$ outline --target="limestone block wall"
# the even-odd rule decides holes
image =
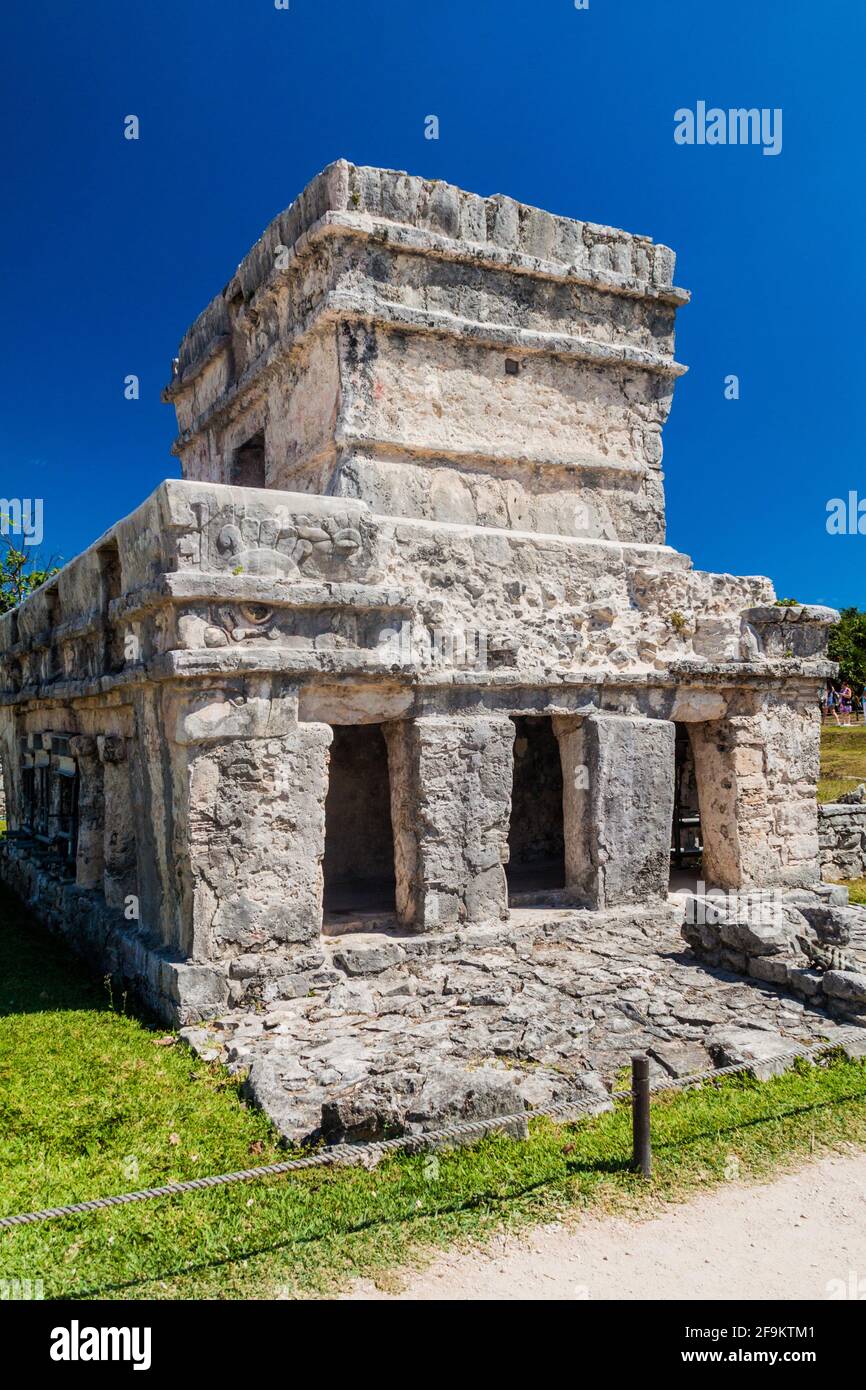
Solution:
[[[175,446],[187,478],[235,483],[239,452],[254,435],[263,446],[262,486],[361,498],[385,514],[546,532],[659,542],[664,534],[661,431],[670,409],[674,382],[685,369],[673,359],[674,316],[689,295],[672,284],[674,253],[644,237],[549,214],[499,196],[485,199],[448,185],[386,170],[356,168],[341,161],[325,171],[267,229],[228,284],[186,333],[164,397],[175,405],[180,433]]]
[[[828,882],[841,882],[866,876],[866,804],[823,803],[818,805],[818,827],[822,878]]]
[[[138,888],[152,918],[176,890],[172,853],[165,849],[181,832],[173,823],[176,790],[165,759],[166,733],[177,725],[163,707],[162,683],[180,682],[252,704],[243,681],[280,675],[296,692],[297,718],[306,723],[384,721],[466,708],[483,698],[488,712],[560,715],[576,709],[690,723],[707,754],[708,820],[719,822],[717,868],[729,877],[740,858],[740,839],[724,826],[754,824],[743,842],[752,875],[762,871],[755,844],[763,834],[772,863],[792,872],[816,856],[814,801],[818,733],[813,711],[817,683],[831,670],[813,651],[833,615],[824,609],[769,609],[753,632],[746,616],[773,590],[766,579],[703,575],[668,547],[551,536],[381,516],[359,501],[178,481],[163,484],[146,502],[14,612],[0,617],[4,686],[0,729],[11,801],[20,798],[19,739],[48,732],[103,740],[100,766],[116,768],[124,739],[125,770],[94,773],[109,784],[129,782],[139,853]],[[456,658],[461,633],[483,637],[484,661],[477,667]],[[782,629],[785,654],[770,655],[758,627],[775,650]]]
[[[704,846],[704,876],[707,882],[730,889],[752,886],[793,886],[814,881],[819,850],[815,792],[819,763],[820,717],[809,692],[800,699],[766,695],[755,713],[736,714],[724,720],[688,724],[694,754]]]
[[[681,662],[686,676],[699,666],[765,669],[769,658],[800,670],[834,616],[826,609],[771,610],[797,616],[752,630],[744,615],[773,595],[768,579],[708,575],[692,569],[688,558],[665,547],[551,536],[453,523],[436,525],[376,515],[362,501],[177,481],[162,485],[150,499],[16,612],[0,617],[0,638],[10,690],[17,696],[81,689],[108,674],[130,676],[157,661],[175,672],[201,670],[220,650],[248,666],[264,652],[300,660],[326,650],[351,665],[363,659],[382,676],[394,666],[431,670],[442,664],[434,635],[483,634],[489,668],[508,667],[535,678],[542,671],[585,673],[669,672]],[[785,652],[771,658],[761,641],[784,626]],[[385,638],[409,623],[409,643],[394,656]]]

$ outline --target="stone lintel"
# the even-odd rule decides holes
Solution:
[[[296,688],[274,687],[268,679],[252,677],[233,679],[225,688],[166,688],[163,706],[164,728],[169,739],[178,746],[226,742],[230,740],[257,740],[294,736],[298,722],[298,693]]]

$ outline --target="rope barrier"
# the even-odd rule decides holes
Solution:
[[[122,1194],[0,1218],[0,1230],[15,1228],[71,1215],[83,1214],[125,1205],[319,1168],[363,1165],[372,1167],[384,1157],[400,1152],[422,1152],[433,1146],[453,1140],[480,1139],[491,1133],[526,1123],[530,1119],[542,1117],[565,1122],[602,1110],[601,1098],[587,1097],[522,1111],[512,1114],[458,1122],[422,1132],[364,1144],[338,1144],[312,1155],[224,1174],[193,1179]],[[744,1061],[679,1077],[657,1077],[649,1084],[652,1091],[682,1090],[745,1071],[761,1063]],[[841,1029],[834,1039],[809,1046],[800,1045],[766,1059],[773,1064],[824,1055],[843,1047],[849,1039],[863,1045],[866,1035],[861,1028]],[[631,1099],[633,1089],[612,1091],[610,1100]]]

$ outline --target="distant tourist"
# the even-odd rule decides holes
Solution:
[[[849,726],[852,724],[853,706],[853,692],[851,686],[845,681],[839,693],[839,697],[840,711],[843,725]]]

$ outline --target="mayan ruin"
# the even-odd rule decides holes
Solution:
[[[321,173],[269,227],[185,335],[162,398],[176,410],[181,471],[0,621],[2,760],[10,828],[0,853],[2,879],[100,972],[118,979],[205,1055],[248,1068],[250,1089],[288,1137],[353,1136],[585,1090],[600,1096],[636,1041],[656,1045],[662,1066],[733,1056],[745,1016],[763,1016],[771,1043],[791,1030],[818,1036],[866,1008],[856,988],[829,983],[854,967],[819,952],[846,945],[846,893],[823,884],[816,801],[822,688],[836,669],[825,657],[832,608],[779,604],[769,579],[700,572],[666,542],[661,438],[679,376],[673,324],[690,295],[675,284],[673,251],[646,238],[400,173],[337,162]],[[679,948],[691,853],[700,844],[705,885],[731,895],[768,895],[746,924],[685,925],[695,951],[674,985],[667,952]],[[744,976],[724,1001],[700,961],[709,958]],[[608,1005],[629,995],[656,1020],[649,1034]],[[784,989],[751,995],[755,978]]]

